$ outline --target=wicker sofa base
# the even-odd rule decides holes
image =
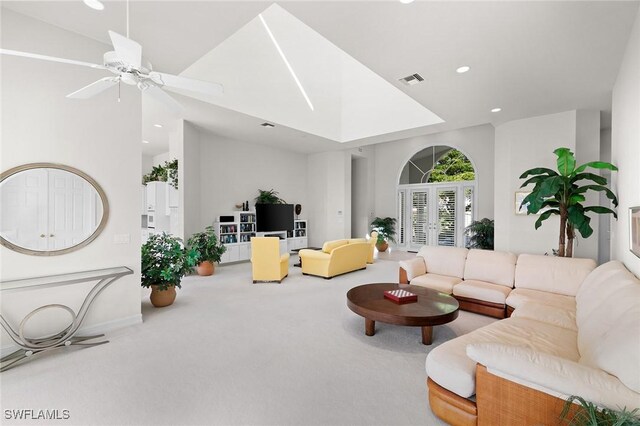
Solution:
[[[476,370],[476,402],[471,401],[445,389],[431,380],[427,380],[430,406],[435,415],[446,422],[454,426],[544,425],[548,426],[565,424],[559,417],[566,402],[562,399],[491,374],[483,365],[478,364]],[[579,406],[574,405],[570,410],[567,418],[571,419]]]

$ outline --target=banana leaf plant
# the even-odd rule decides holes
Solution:
[[[567,148],[557,148],[554,153],[557,157],[557,172],[548,168],[535,168],[525,171],[519,179],[528,179],[521,185],[521,189],[531,184],[535,185],[531,193],[524,198],[520,207],[526,206],[528,214],[536,214],[542,210],[540,217],[535,221],[535,229],[539,228],[543,222],[553,215],[560,215],[560,228],[558,256],[563,257],[572,257],[576,229],[584,239],[593,234],[593,229],[590,225],[591,218],[586,213],[611,214],[617,219],[617,215],[615,211],[607,207],[599,206],[586,206],[582,204],[586,199],[585,194],[590,191],[603,192],[616,208],[618,204],[617,196],[607,186],[607,179],[597,174],[586,172],[587,168],[617,171],[617,167],[610,163],[599,161],[589,162],[576,167],[576,160],[572,151]]]

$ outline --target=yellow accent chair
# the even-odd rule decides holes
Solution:
[[[374,262],[375,247],[377,240],[378,232],[374,231],[370,234],[369,241],[365,238],[361,238],[349,239],[349,243],[362,242],[369,244],[370,248],[367,259],[367,264],[373,264]]]
[[[311,275],[323,277],[329,279],[335,276],[358,270],[365,269],[369,258],[371,246],[366,240],[361,239],[345,240],[326,241],[323,246],[322,250],[314,250],[304,249],[299,252],[302,265],[302,271],[303,275]]]
[[[253,283],[262,282],[280,282],[288,275],[289,259],[290,255],[287,253],[280,255],[279,237],[251,237],[251,256]]]

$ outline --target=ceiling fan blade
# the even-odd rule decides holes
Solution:
[[[222,85],[217,83],[198,80],[157,72],[150,72],[149,77],[158,84],[172,88],[181,89],[193,92],[211,95],[219,95],[223,94],[224,90]]]
[[[151,84],[147,84],[147,86],[142,88],[141,89],[143,93],[148,95],[159,102],[163,104],[172,112],[177,114],[181,114],[184,110],[183,106],[177,101],[167,93],[159,87],[155,85]]]
[[[66,96],[67,98],[80,99],[87,99],[96,95],[118,83],[118,77],[106,77],[96,81]]]
[[[142,46],[138,43],[130,39],[112,31],[108,31],[109,35],[111,39],[115,52],[122,61],[136,69],[141,68],[142,54]]]
[[[102,65],[100,65],[86,62],[67,59],[38,54],[18,51],[6,49],[0,49],[0,54],[9,55],[42,60],[84,66],[99,69],[107,69]]]

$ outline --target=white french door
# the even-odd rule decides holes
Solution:
[[[474,200],[475,186],[473,182],[450,182],[441,184],[402,185],[398,189],[398,245],[412,251],[418,251],[423,245],[440,246],[465,246],[464,228],[470,224],[474,216],[475,204]]]

